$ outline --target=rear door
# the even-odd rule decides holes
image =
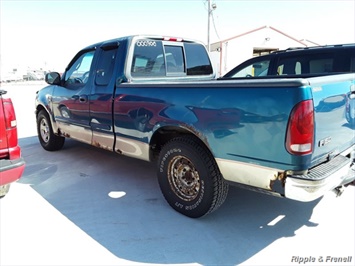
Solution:
[[[97,50],[98,56],[97,64],[95,67],[95,71],[94,80],[91,93],[89,98],[90,104],[90,124],[93,134],[92,144],[112,151],[114,144],[114,138],[113,117],[112,113],[113,107],[113,94],[115,86],[115,79],[116,75],[114,75],[118,60],[116,60],[119,45],[118,42],[106,43]]]

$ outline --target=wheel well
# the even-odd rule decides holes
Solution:
[[[38,105],[36,108],[36,117],[38,115],[41,110],[45,110],[45,109],[42,105]]]
[[[187,129],[182,128],[178,127],[168,126],[167,127],[161,128],[156,131],[153,135],[150,142],[150,161],[154,161],[157,159],[162,148],[166,143],[172,139],[180,136],[184,136],[188,135],[193,137],[194,138],[203,145],[207,147],[209,151],[209,149],[205,141],[201,140],[202,139],[195,134]]]
[[[47,109],[42,105],[38,105],[36,108],[35,115],[36,115],[36,119],[37,121],[37,117],[39,113],[43,110],[46,112],[49,117],[50,120],[50,124],[54,133],[55,134],[60,135],[60,133],[56,127],[57,126],[53,123],[51,115],[49,114]]]

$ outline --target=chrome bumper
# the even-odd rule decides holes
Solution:
[[[308,174],[304,175],[293,175],[287,176],[285,186],[285,197],[291,199],[305,202],[312,201],[322,196],[328,192],[350,183],[355,180],[355,168],[354,159],[352,156],[351,158],[340,155],[328,162],[320,165],[310,170]]]

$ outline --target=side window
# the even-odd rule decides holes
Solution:
[[[301,74],[302,72],[302,66],[300,62],[296,62],[295,67],[295,73],[297,74]]]
[[[277,75],[297,75],[305,73],[305,71],[303,68],[303,66],[299,58],[297,57],[289,57],[285,58],[281,58],[278,63],[277,68]]]
[[[192,43],[185,43],[184,46],[185,47],[187,70],[187,75],[209,75],[213,73],[213,68],[206,50],[202,48],[200,44]]]
[[[279,60],[278,65],[278,75],[293,75],[321,73],[328,73],[334,71],[333,67],[334,61],[333,59],[334,55],[327,53],[322,54],[307,54],[290,57],[283,58]]]
[[[351,60],[350,65],[350,72],[355,72],[355,56],[350,59]]]
[[[345,57],[349,57],[350,61],[350,65],[349,68],[343,70],[346,72],[355,72],[355,50],[353,46],[351,47],[353,48],[347,49],[346,48],[345,53],[347,56]]]
[[[116,49],[104,50],[101,51],[100,57],[98,63],[97,70],[95,76],[95,84],[101,86],[99,85],[104,86],[108,85],[110,81],[113,74],[113,70],[115,62],[115,58],[117,51],[117,47]]]
[[[234,73],[232,77],[236,78],[241,77],[252,77],[267,76],[270,63],[270,60],[265,60],[263,61],[258,61],[260,62],[255,61],[252,63],[239,70],[238,72]]]
[[[167,73],[185,73],[183,47],[181,46],[175,46],[167,45],[163,47],[165,48],[166,65],[166,69]]]
[[[90,74],[90,70],[93,58],[95,51],[89,51],[79,55],[79,56],[70,66],[68,70],[66,71],[65,76],[65,86],[70,88],[78,88],[84,86],[87,82],[89,78]]]
[[[327,58],[325,59],[318,59],[310,60],[309,63],[310,72],[308,73],[326,73],[333,72],[333,58]]]

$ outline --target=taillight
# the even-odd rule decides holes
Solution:
[[[291,113],[288,123],[287,133],[286,140],[286,147],[289,153],[297,155],[304,155],[312,153],[314,141],[314,115],[313,100],[307,100],[299,103],[295,106]]]
[[[12,102],[10,98],[4,98],[3,101],[4,113],[5,119],[6,131],[8,146],[10,158],[11,160],[19,158],[21,155],[20,149],[18,145],[17,124],[15,112]]]
[[[3,99],[4,110],[6,127],[7,129],[16,128],[17,125],[15,113],[12,102],[10,98],[7,98]]]
[[[182,38],[170,37],[164,37],[164,39],[163,37],[164,41],[170,41],[181,42],[184,40]]]

